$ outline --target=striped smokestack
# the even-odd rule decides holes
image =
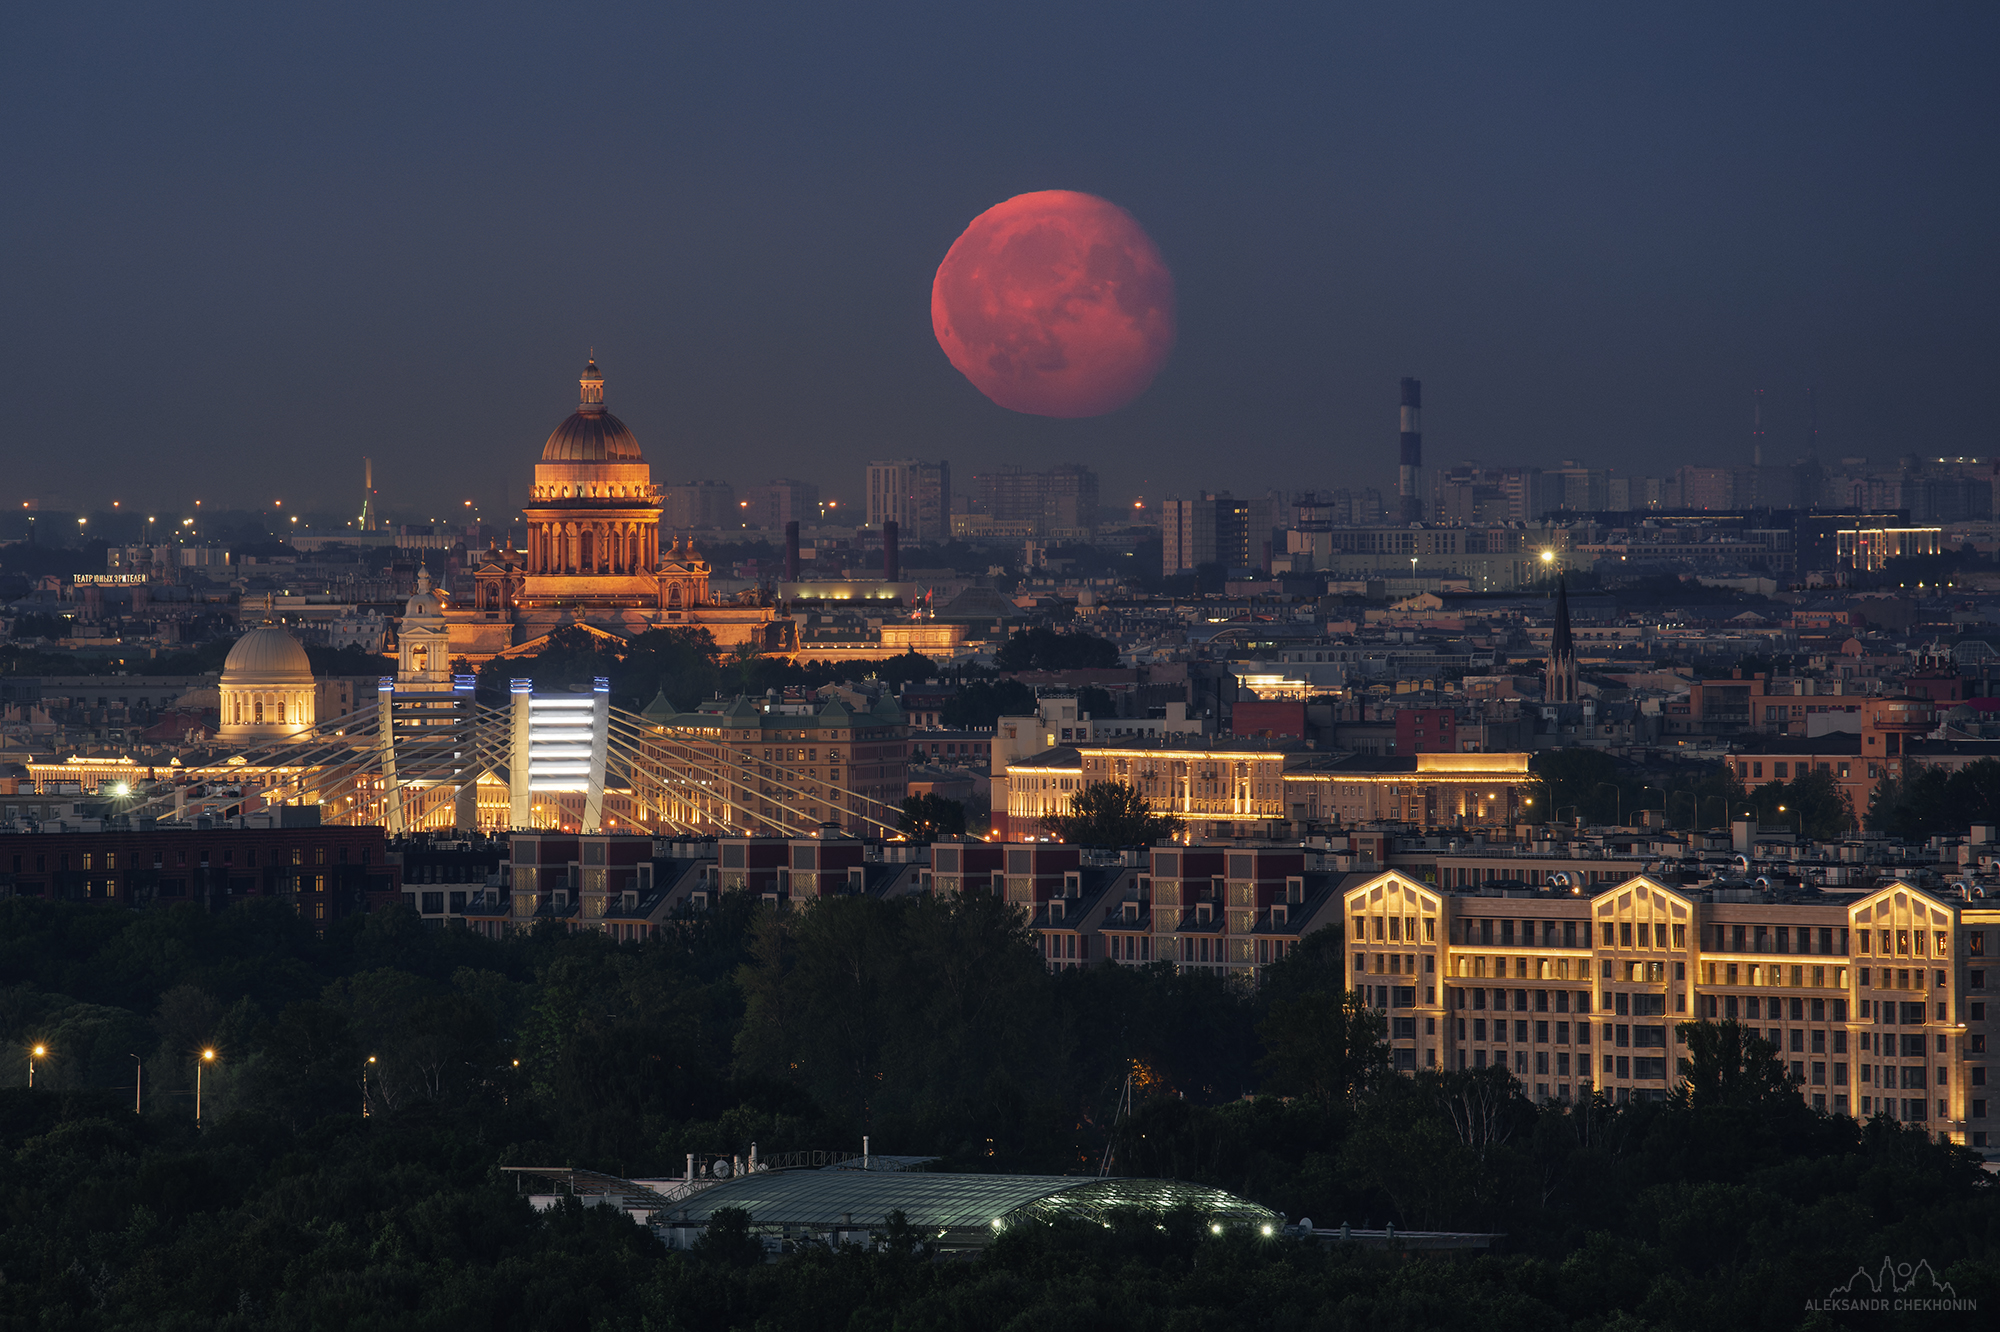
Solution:
[[[1402,520],[1408,522],[1421,521],[1425,515],[1421,493],[1422,449],[1421,409],[1421,383],[1419,379],[1405,377],[1401,381],[1400,438],[1398,484]]]

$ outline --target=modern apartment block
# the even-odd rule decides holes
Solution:
[[[1258,550],[1252,550],[1253,525],[1250,502],[1237,500],[1227,492],[1204,493],[1197,499],[1170,498],[1161,503],[1162,569],[1164,577],[1193,572],[1204,564],[1218,563],[1228,570],[1250,567],[1254,559],[1261,565],[1262,533],[1256,533]]]
[[[951,540],[951,480],[949,463],[903,460],[873,462],[868,465],[866,480],[866,525],[879,529],[887,522],[897,522],[901,539],[911,544],[941,543]]]
[[[794,521],[809,525],[820,521],[821,506],[818,486],[812,483],[779,477],[748,489],[739,503],[740,522],[750,527],[781,528]]]
[[[1093,470],[1080,464],[1061,464],[1039,473],[1013,466],[973,475],[970,501],[973,512],[995,523],[1020,525],[1041,537],[1083,536],[1097,527],[1099,520],[1099,479]]]
[[[660,525],[678,531],[693,529],[728,528],[739,527],[746,522],[730,483],[714,480],[698,480],[660,486],[662,509]]]
[[[1350,986],[1386,1015],[1396,1069],[1507,1067],[1536,1099],[1576,1100],[1601,1089],[1618,1101],[1663,1098],[1678,1082],[1679,1022],[1735,1018],[1771,1042],[1805,1098],[1818,1110],[1864,1117],[1882,1113],[1977,1149],[1989,1146],[1987,961],[2000,936],[2000,901],[1950,896],[1898,880],[1851,894],[1761,892],[1749,885],[1678,886],[1642,875],[1594,890],[1559,882],[1541,888],[1445,889],[1390,870],[1344,891]]]

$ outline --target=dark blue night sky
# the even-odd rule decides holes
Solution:
[[[391,503],[519,500],[542,439],[573,407],[576,370],[595,346],[613,409],[637,432],[659,479],[805,477],[850,498],[870,457],[946,456],[958,470],[1079,459],[1101,470],[1107,501],[1195,487],[1387,485],[1393,472],[1398,376],[1424,379],[1428,462],[1586,460],[1640,474],[1743,457],[1752,389],[1766,389],[1768,453],[1803,452],[1807,386],[1817,387],[1823,456],[1990,452],[2000,405],[1996,328],[1996,8],[1981,5],[1167,5],[10,5],[0,23],[0,145],[5,167],[0,284],[0,500],[347,503],[369,452]],[[1019,416],[992,405],[948,366],[929,329],[928,284],[944,252],[972,216],[1012,194],[1055,187],[1098,193],[1133,212],[1158,243],[1179,282],[1180,344],[1150,393],[1117,415],[1077,422]]]

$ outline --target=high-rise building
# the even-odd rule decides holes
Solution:
[[[1031,524],[1039,535],[1066,531],[1083,532],[1094,530],[1098,523],[1099,485],[1095,472],[1082,464],[1062,464],[1043,472],[1032,472],[1013,466],[973,476],[972,511],[997,522]]]
[[[1401,382],[1398,488],[1401,519],[1408,522],[1420,521],[1425,517],[1422,482],[1421,381],[1405,377]]]
[[[740,513],[733,489],[726,481],[701,480],[662,486],[660,490],[662,506],[661,523],[670,530],[686,530],[698,528],[735,527],[745,521]]]
[[[820,519],[820,502],[818,486],[808,482],[779,478],[748,489],[739,503],[739,521],[754,527],[781,528],[789,522],[814,523]]]
[[[1161,503],[1162,555],[1163,576],[1171,577],[1192,572],[1201,565],[1214,562],[1216,549],[1215,506],[1201,499],[1185,499],[1169,498]]]
[[[950,539],[951,501],[952,494],[949,463],[903,460],[873,462],[868,466],[866,481],[866,525],[880,529],[886,522],[897,522],[901,535],[914,544],[942,543]]]
[[[1250,501],[1236,499],[1227,492],[1205,493],[1197,500],[1170,498],[1162,503],[1163,575],[1170,576],[1190,572],[1205,564],[1221,564],[1227,571],[1249,567],[1253,558],[1250,545],[1253,532]],[[1261,563],[1261,547],[1256,556]]]

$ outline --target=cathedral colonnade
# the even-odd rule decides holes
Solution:
[[[658,524],[639,520],[606,519],[602,520],[530,522],[528,529],[528,570],[531,574],[551,576],[576,575],[630,575],[650,572],[659,565]]]

